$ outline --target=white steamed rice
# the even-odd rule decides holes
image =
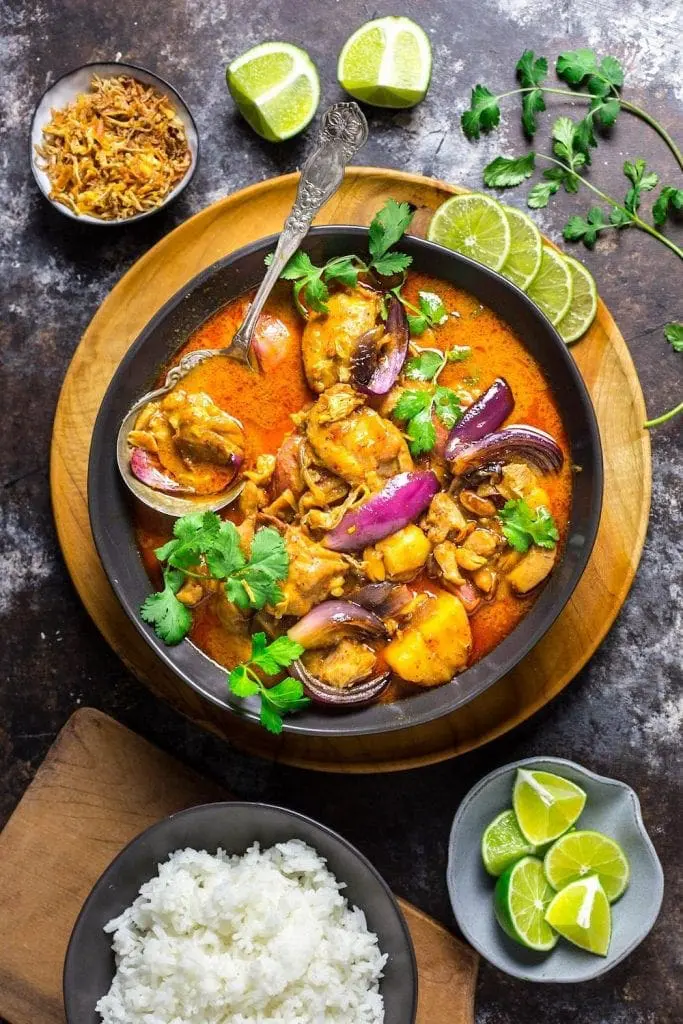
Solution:
[[[351,909],[339,890],[343,888],[314,849],[295,839],[261,852],[257,843],[242,856],[231,856],[220,850],[214,855],[190,849],[176,851],[159,869],[158,875],[143,885],[134,903],[104,928],[112,934],[117,970],[109,992],[96,1004],[105,1024],[374,1024],[383,1024],[384,1008],[378,985],[386,958],[379,950],[377,936],[368,930],[364,913],[358,908]]]

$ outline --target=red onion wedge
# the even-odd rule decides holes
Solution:
[[[383,329],[379,326],[368,331],[359,339],[351,365],[352,382],[359,390],[371,395],[384,395],[388,393],[396,381],[401,371],[407,355],[410,335],[407,317],[403,304],[392,294],[388,300],[386,321]]]
[[[308,697],[314,702],[331,708],[346,709],[350,710],[368,705],[377,699],[389,684],[391,673],[387,670],[368,680],[362,681],[345,688],[338,688],[323,682],[312,675],[306,668],[301,661],[297,659],[288,669],[289,673],[301,682]]]
[[[528,425],[513,425],[472,442],[458,445],[455,456],[450,463],[455,476],[462,476],[480,467],[493,463],[507,463],[518,460],[526,462],[543,472],[558,472],[563,465],[564,455],[554,439],[546,432]]]
[[[163,492],[179,494],[193,493],[192,489],[184,487],[176,480],[162,472],[151,453],[142,447],[131,448],[130,461],[131,473],[141,482],[152,489]]]
[[[315,607],[286,632],[289,638],[299,643],[306,649],[329,646],[344,636],[352,636],[370,638],[386,637],[386,629],[381,619],[371,611],[351,601],[335,599],[323,602]]]
[[[373,496],[361,506],[346,513],[336,527],[327,534],[323,542],[325,546],[335,551],[348,552],[364,548],[403,528],[418,517],[428,506],[440,487],[437,477],[432,471],[420,472],[411,471],[398,474],[389,480],[382,490]]]
[[[514,409],[514,400],[511,389],[504,378],[497,378],[487,391],[470,406],[459,421],[452,429],[447,442],[445,454],[447,459],[454,459],[458,445],[474,442],[499,428]]]
[[[350,600],[382,616],[393,616],[413,599],[413,592],[406,585],[398,585],[389,581],[370,583],[348,595]]]

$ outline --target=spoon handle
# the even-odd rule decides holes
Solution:
[[[342,182],[346,165],[367,140],[368,128],[364,114],[355,102],[342,102],[334,105],[324,113],[317,147],[304,163],[294,204],[285,222],[270,264],[245,318],[229,347],[229,355],[249,363],[248,354],[255,325],[268,298],[283,269],[306,235],[315,216],[337,190]]]

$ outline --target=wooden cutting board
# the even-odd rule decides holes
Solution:
[[[228,799],[229,795],[99,711],[86,708],[75,713],[61,731],[25,795],[0,836],[0,1015],[13,1024],[64,1024],[61,988],[63,962],[73,923],[92,886],[117,853],[138,833],[168,814],[200,803]],[[473,1024],[477,954],[427,915],[401,899],[415,947],[419,976],[418,1024]]]
[[[248,751],[298,766],[330,771],[371,772],[411,768],[455,756],[495,738],[520,723],[558,694],[578,673],[602,641],[625,600],[639,562],[648,522],[651,480],[650,447],[643,396],[629,351],[608,309],[600,301],[594,326],[572,351],[594,402],[604,451],[605,499],[595,548],[582,579],[559,619],[519,665],[476,699],[451,714],[420,726],[372,736],[329,737],[303,736],[286,731],[276,739],[259,726],[206,702],[161,662],[125,614],[110,587],[96,553],[89,524],[87,498],[87,463],[93,426],[100,402],[121,358],[144,326],[170,297],[200,271],[233,250],[281,229],[294,197],[299,175],[292,174],[255,184],[217,202],[179,226],[148,252],[126,273],[105,300],[85,332],[65,378],[55,418],[51,458],[51,492],[59,541],[74,583],[86,607],[107,641],[133,672],[153,690],[194,721]],[[368,224],[388,196],[414,203],[418,208],[410,231],[423,236],[433,210],[461,187],[387,168],[348,168],[342,188],[324,208],[316,223]]]

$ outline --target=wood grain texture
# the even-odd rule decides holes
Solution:
[[[61,984],[64,955],[75,919],[92,886],[118,852],[138,833],[169,814],[202,802],[229,799],[229,795],[102,713],[88,708],[76,712],[63,728],[46,759],[0,837],[0,1014],[13,1024],[64,1024]],[[472,1024],[474,1017],[474,991],[478,961],[477,953],[412,905],[400,900],[415,945],[420,985],[417,1024]]]
[[[126,617],[107,582],[92,541],[87,513],[87,460],[92,429],[101,398],[124,352],[160,306],[202,269],[238,247],[280,229],[293,199],[298,175],[289,175],[254,185],[207,208],[169,234],[135,264],[104,301],[84,335],[67,373],[56,413],[51,458],[51,488],[58,535],[71,576],[88,611],[109,643],[133,672],[161,696],[198,723],[248,751],[296,765],[322,770],[364,772],[410,768],[455,756],[495,738],[520,723],[558,694],[587,662],[611,626],[631,586],[641,554],[649,514],[651,475],[649,438],[641,425],[646,417],[642,393],[626,344],[603,302],[589,334],[572,350],[594,401],[604,450],[606,496],[596,546],[583,578],[560,618],[520,665],[474,701],[449,716],[423,726],[377,736],[315,739],[285,733],[277,740],[258,727],[204,701],[161,664]],[[416,233],[423,232],[431,211],[458,187],[389,169],[351,168],[339,193],[328,203],[318,223],[367,223],[388,195],[417,204]]]

